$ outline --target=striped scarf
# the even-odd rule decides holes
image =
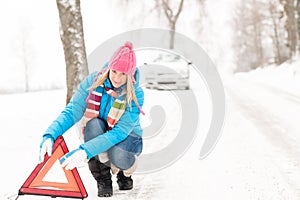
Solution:
[[[126,103],[125,96],[126,98],[126,93],[122,93],[119,97],[118,93],[111,89],[106,87],[103,86],[105,85],[101,85],[94,90],[90,91],[89,95],[86,100],[87,104],[87,107],[81,122],[82,124],[82,132],[83,134],[83,130],[86,125],[91,119],[96,118],[99,116],[99,112],[101,103],[102,95],[104,91],[111,96],[115,98],[116,98],[112,105],[108,114],[107,121],[108,124],[107,131],[112,129],[124,113],[126,107]]]

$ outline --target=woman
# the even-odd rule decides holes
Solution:
[[[100,73],[95,72],[87,77],[82,82],[77,90],[68,104],[58,117],[49,127],[43,135],[43,140],[40,146],[40,162],[42,162],[45,154],[51,155],[53,145],[56,138],[64,133],[77,122],[81,120],[84,137],[84,143],[78,148],[66,154],[60,161],[65,169],[69,170],[74,168],[84,161],[88,161],[89,168],[97,183],[99,197],[108,197],[113,195],[111,175],[110,170],[113,174],[117,174],[117,182],[120,190],[129,190],[133,188],[133,182],[131,175],[137,167],[137,156],[139,156],[142,150],[142,131],[139,117],[140,113],[144,114],[141,109],[144,101],[144,95],[143,91],[139,86],[139,71],[136,67],[136,58],[130,42],[125,42],[113,55],[110,61]]]

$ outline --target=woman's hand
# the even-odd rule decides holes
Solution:
[[[43,140],[40,145],[39,161],[39,163],[42,163],[44,161],[44,157],[47,152],[48,156],[51,156],[52,154],[52,150],[54,142],[52,138],[48,137],[44,137]]]
[[[63,168],[64,166],[66,170],[71,170],[78,166],[79,164],[83,162],[87,162],[88,161],[86,151],[80,148],[78,148],[66,154],[60,159],[60,162]]]

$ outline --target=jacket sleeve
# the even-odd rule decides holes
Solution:
[[[88,158],[89,159],[101,153],[106,151],[113,146],[122,141],[132,132],[135,126],[139,126],[140,117],[139,119],[140,112],[138,108],[135,104],[133,100],[132,102],[132,109],[127,105],[126,109],[124,113],[112,130],[108,131],[105,133],[96,137],[93,139],[79,146],[82,148],[87,152]],[[142,108],[142,106],[144,102],[144,94],[143,90],[140,87],[136,92],[136,96],[139,104]]]
[[[77,122],[81,119],[85,111],[87,105],[86,101],[85,101],[89,93],[89,89],[93,83],[96,75],[96,72],[95,72],[85,78],[80,84],[77,90],[72,97],[70,101],[65,108],[60,114],[52,123],[45,132],[43,136],[44,137],[52,137],[55,141],[57,137],[64,134],[65,132]]]

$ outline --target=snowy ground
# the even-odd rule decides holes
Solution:
[[[212,153],[205,160],[198,160],[201,145],[203,141],[203,135],[199,135],[187,153],[173,165],[155,173],[140,175],[134,175],[134,189],[130,191],[119,191],[114,176],[114,195],[111,199],[218,199],[272,199],[300,199],[300,133],[299,119],[300,115],[300,73],[283,69],[269,70],[259,70],[246,74],[238,74],[224,79],[224,83],[226,95],[226,120],[221,139]],[[41,134],[64,107],[64,90],[48,91],[6,95],[0,95],[0,116],[2,133],[2,142],[0,148],[0,157],[2,161],[2,166],[0,172],[0,199],[4,199],[16,193],[36,165]],[[89,195],[88,199],[98,199],[96,185],[87,167],[78,168]],[[71,139],[76,129],[71,129],[66,135],[66,140],[70,149],[78,147],[79,141]],[[158,94],[163,100],[167,93],[159,91],[146,91],[146,95],[157,97]],[[47,196],[22,196],[18,199],[49,199]],[[175,124],[177,115],[168,115],[168,123]],[[147,141],[145,152],[151,149],[151,144]],[[202,133],[206,126],[201,124],[198,131]],[[163,134],[166,139],[170,132],[166,130]],[[201,98],[201,91],[197,92],[197,98]],[[152,145],[157,145],[158,140],[154,140]],[[197,89],[197,84],[193,81],[192,85]],[[172,101],[163,101],[164,103],[169,102],[172,108]],[[201,104],[198,109],[201,111]]]

